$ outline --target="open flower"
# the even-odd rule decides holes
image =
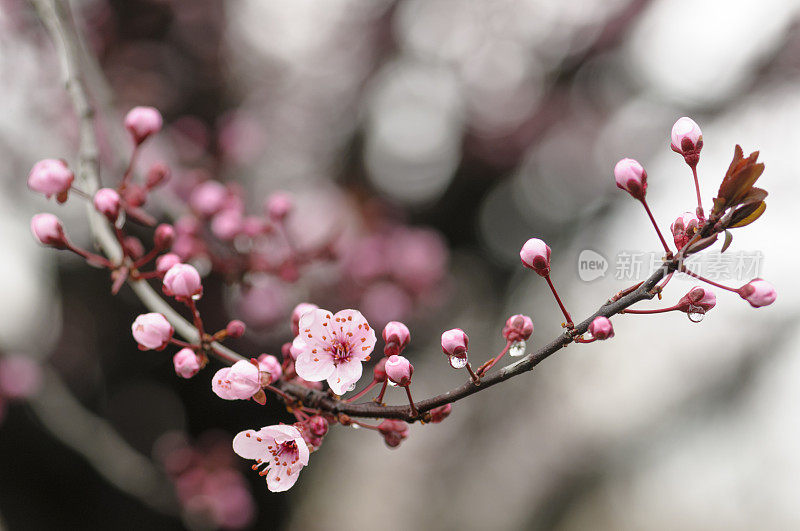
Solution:
[[[367,361],[376,343],[376,336],[374,331],[360,312],[351,309],[339,311],[335,315],[324,309],[316,309],[304,313],[299,322],[299,334],[292,345],[297,353],[295,367],[298,376],[308,381],[327,381],[332,390],[339,395],[343,395],[362,375],[362,361]]]
[[[267,488],[273,492],[282,492],[287,490],[295,484],[302,468],[308,464],[309,458],[309,449],[299,430],[295,426],[279,425],[264,427],[257,431],[253,430],[248,430],[238,433],[233,441],[233,449],[241,457],[255,460],[254,471],[263,466],[258,475],[266,476]]]

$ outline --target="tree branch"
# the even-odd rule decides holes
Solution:
[[[342,414],[354,417],[400,419],[411,422],[418,420],[429,410],[454,402],[531,370],[545,359],[573,342],[574,336],[585,333],[593,319],[598,316],[612,317],[635,303],[654,298],[657,283],[679,267],[685,253],[679,253],[634,290],[615,301],[606,302],[592,315],[575,326],[572,331],[565,331],[545,346],[516,362],[482,378],[478,384],[469,381],[459,387],[416,403],[420,416],[413,415],[410,406],[385,406],[372,402],[351,404],[337,399],[326,393],[288,382],[276,382],[274,386],[294,398],[305,406],[315,408],[336,416]],[[97,144],[93,121],[94,110],[88,97],[85,85],[80,73],[82,49],[66,2],[47,0],[32,0],[37,7],[44,22],[53,37],[64,72],[66,88],[70,94],[81,124],[80,178],[88,191],[93,192],[99,187],[99,170],[97,158]],[[149,310],[163,314],[179,335],[191,342],[197,342],[198,334],[193,325],[179,314],[144,280],[128,280],[129,285]],[[122,253],[106,221],[90,204],[87,210],[92,232],[103,250],[112,261],[121,261]],[[218,343],[213,343],[211,354],[223,362],[229,364],[248,359]],[[713,231],[713,223],[708,223],[694,240],[707,236]]]

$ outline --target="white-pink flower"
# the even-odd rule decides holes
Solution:
[[[261,390],[261,384],[259,368],[250,362],[242,360],[235,363],[232,367],[220,369],[214,376],[212,380],[212,391],[220,397],[227,400],[246,400],[250,398]]]
[[[362,362],[368,360],[376,342],[375,332],[361,313],[355,310],[342,310],[334,314],[324,309],[317,309],[304,313],[299,322],[299,333],[292,346],[297,352],[295,366],[298,376],[308,381],[319,381],[326,380],[335,394],[342,395],[354,384],[358,381],[362,373]]]
[[[266,476],[267,488],[273,492],[282,492],[287,490],[295,484],[302,468],[308,464],[309,458],[309,449],[299,430],[295,426],[281,425],[266,426],[257,431],[249,430],[238,433],[233,441],[233,449],[241,457],[255,460],[256,464],[253,468],[265,467],[259,471],[259,475]]]

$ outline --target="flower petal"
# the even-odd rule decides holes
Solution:
[[[350,386],[358,381],[362,374],[362,364],[360,360],[356,359],[350,361],[341,363],[335,367],[335,369],[331,375],[327,377],[327,381],[331,389],[338,395],[342,395],[347,392]]]
[[[233,440],[232,446],[235,453],[244,458],[249,459],[268,459],[267,444],[274,444],[274,439],[266,437],[261,433],[262,429],[259,433],[254,430],[246,430],[237,434]]]
[[[376,343],[376,335],[364,316],[357,310],[348,309],[337,312],[333,317],[333,324],[337,336],[342,343],[347,343],[352,346],[351,351],[352,355],[363,360],[372,352]]]
[[[298,376],[307,381],[322,381],[328,378],[334,370],[334,365],[332,357],[328,352],[321,351],[317,348],[305,350],[299,354],[295,362],[295,370]],[[319,351],[313,354],[313,350]]]
[[[284,467],[280,465],[272,465],[269,469],[266,479],[268,489],[272,492],[283,492],[291,488],[297,481],[302,466],[296,464],[295,467]],[[292,470],[292,474],[287,473],[289,468]]]
[[[235,400],[237,398],[231,394],[229,376],[230,368],[226,367],[217,371],[212,379],[212,391],[221,398],[228,400]]]
[[[333,317],[332,313],[326,310],[320,309],[314,309],[303,314],[299,321],[298,326],[299,332],[297,337],[299,337],[308,344],[326,345],[330,343],[331,335],[331,326],[330,322]]]

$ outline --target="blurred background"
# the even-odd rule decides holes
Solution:
[[[503,347],[500,331],[509,314],[531,314],[536,328],[528,348],[543,346],[559,333],[561,317],[544,281],[519,266],[518,249],[529,236],[542,237],[553,250],[553,278],[573,316],[584,318],[615,292],[631,284],[619,256],[658,252],[658,242],[640,207],[613,184],[612,165],[624,155],[640,160],[649,173],[649,201],[662,230],[694,204],[691,172],[669,148],[670,127],[685,114],[699,122],[705,141],[698,172],[708,206],[738,142],[746,152],[761,150],[768,209],[759,222],[735,234],[732,256],[760,256],[755,275],[727,279],[734,287],[762,275],[778,287],[777,303],[755,311],[732,293],[718,293],[718,306],[698,325],[681,314],[615,317],[615,339],[563,350],[531,372],[458,403],[444,424],[412,427],[409,439],[392,451],[372,432],[335,427],[289,494],[276,495],[228,449],[233,433],[291,419],[278,408],[224,402],[208,391],[211,367],[189,381],[175,378],[168,352],[138,352],[129,325],[143,307],[128,288],[111,298],[107,273],[35,244],[27,228],[32,213],[57,212],[74,241],[91,246],[82,204],[74,199],[61,207],[29,192],[24,181],[34,161],[50,157],[76,162],[77,130],[50,39],[27,1],[1,0],[0,10],[0,239],[4,246],[0,263],[0,355],[0,528],[17,529],[510,529],[791,529],[800,527],[800,357],[795,272],[797,252],[790,203],[799,186],[793,161],[800,143],[800,2],[793,0],[467,0],[194,0],[96,0],[73,3],[87,49],[98,63],[86,71],[98,106],[105,183],[115,183],[130,153],[120,126],[124,113],[134,105],[154,105],[165,115],[165,131],[145,146],[142,166],[163,159],[174,169],[169,189],[148,204],[149,211],[165,221],[181,216],[186,187],[208,177],[240,185],[252,213],[272,190],[290,190],[297,204],[291,227],[301,242],[311,244],[340,229],[336,262],[310,265],[294,283],[262,274],[238,290],[206,259],[194,257],[208,275],[200,308],[213,329],[238,316],[251,327],[235,345],[242,353],[277,353],[290,336],[289,313],[305,299],[331,309],[358,307],[375,326],[399,318],[411,326],[415,397],[432,396],[461,383],[465,375],[449,368],[438,346],[440,332],[456,326],[468,331],[472,360],[479,364]],[[587,248],[607,259],[606,275],[588,282],[579,274],[578,257]],[[672,304],[694,284],[675,278],[661,304]],[[389,403],[403,403],[402,393],[388,393]]]

